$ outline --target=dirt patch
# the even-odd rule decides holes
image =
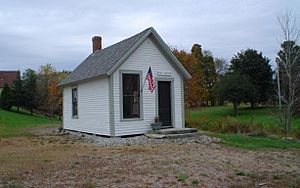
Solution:
[[[87,143],[80,137],[75,138],[67,135],[47,134],[33,134],[32,136],[1,139],[0,144],[0,186],[13,185],[24,187],[144,187],[267,187],[300,187],[300,151],[282,150],[264,150],[254,151],[238,149],[216,144],[209,146],[198,143],[179,144],[148,145],[112,147],[101,147]]]
[[[42,127],[38,127],[28,128],[24,130],[24,131],[34,135],[57,135],[59,128],[63,127],[61,126],[63,125],[45,125]]]

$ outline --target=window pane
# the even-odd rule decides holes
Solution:
[[[78,114],[78,95],[77,88],[73,88],[72,91],[72,114],[73,116],[77,116]]]
[[[122,84],[123,92],[123,118],[139,118],[140,116],[140,78],[139,74],[124,74],[122,75],[123,81],[122,79],[123,86]]]

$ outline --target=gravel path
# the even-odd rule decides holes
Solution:
[[[119,137],[106,137],[87,134],[76,132],[70,131],[66,131],[70,136],[78,138],[79,137],[90,143],[95,144],[99,146],[104,146],[108,147],[111,146],[121,146],[142,145],[163,144],[190,144],[194,143],[207,144],[205,145],[222,142],[219,140],[221,139],[211,137],[198,133],[195,136],[183,138],[175,138],[171,139],[161,138],[163,139],[150,138],[144,135],[127,137],[123,138]]]

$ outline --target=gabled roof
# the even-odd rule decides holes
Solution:
[[[3,88],[5,83],[6,83],[11,87],[13,85],[13,81],[16,80],[19,73],[19,71],[0,71],[0,88]]]
[[[93,54],[89,55],[67,78],[61,81],[59,85],[63,85],[75,83],[95,78],[97,77],[108,76],[112,74],[142,43],[149,35],[153,35],[153,37],[157,42],[163,52],[168,58],[177,70],[181,74],[186,78],[191,78],[190,74],[188,73],[177,59],[170,50],[154,29],[151,27],[133,36],[101,50],[97,51]]]

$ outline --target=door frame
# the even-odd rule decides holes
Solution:
[[[156,116],[159,116],[159,112],[158,95],[158,82],[161,81],[165,81],[170,82],[170,89],[171,105],[171,125],[174,129],[175,125],[175,106],[174,101],[175,103],[174,96],[174,78],[172,77],[155,77],[156,86],[155,99],[156,109],[156,113],[155,111]]]

